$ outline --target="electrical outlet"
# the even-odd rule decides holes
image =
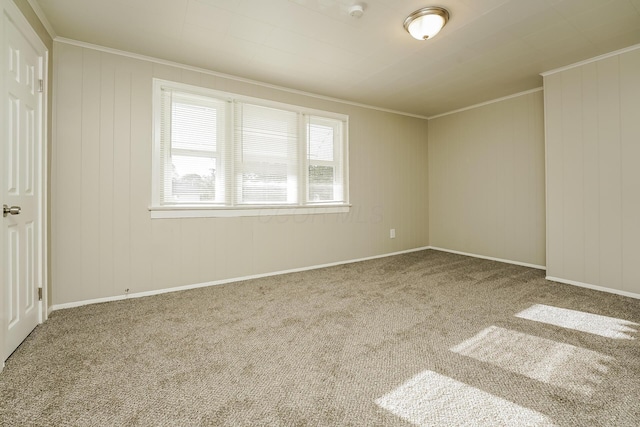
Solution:
[[[396,237],[396,230],[394,229],[390,229],[390,238],[393,239]]]

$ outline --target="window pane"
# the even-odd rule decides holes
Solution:
[[[343,179],[343,167],[341,155],[342,143],[342,124],[340,120],[316,116],[309,116],[307,124],[307,144],[308,176],[307,201],[311,203],[324,202],[339,202],[344,201],[344,193],[342,183]]]
[[[334,168],[330,166],[315,166],[311,165],[309,168],[309,202],[334,201],[334,182],[335,178],[334,173]]]
[[[172,198],[166,202],[181,203],[188,203],[211,202],[215,201],[216,191],[215,181],[216,177],[216,158],[184,156],[172,156],[172,165],[173,169],[172,182]]]
[[[297,186],[298,162],[298,130],[299,122],[297,113],[290,111],[249,104],[236,103],[236,116],[241,119],[236,121],[236,140],[239,145],[236,160],[236,170],[239,176],[237,193],[239,202],[243,204],[285,204],[296,203],[298,195]]]
[[[288,185],[287,166],[282,164],[278,165],[274,164],[263,163],[252,165],[246,168],[251,171],[244,171],[242,175],[242,203],[254,203],[258,204],[281,203],[287,203],[288,199]]]
[[[333,126],[329,126],[313,122],[315,118],[311,118],[308,128],[308,155],[310,160],[315,160],[334,161],[334,130]]]

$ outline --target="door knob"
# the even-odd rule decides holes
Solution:
[[[20,214],[21,209],[22,208],[18,206],[14,206],[8,207],[5,203],[3,206],[3,217],[5,217],[10,214],[11,215],[16,215]]]

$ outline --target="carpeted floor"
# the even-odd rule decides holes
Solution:
[[[429,250],[364,262],[213,287],[56,311],[45,324],[38,327],[8,360],[0,378],[0,426],[189,426],[194,425],[229,426],[507,426],[546,425],[569,426],[639,426],[640,418],[640,300],[545,281],[543,271]]]

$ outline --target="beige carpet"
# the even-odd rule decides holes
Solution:
[[[640,422],[640,301],[546,281],[542,271],[429,250],[342,266],[163,295],[56,311],[45,325],[39,326],[8,360],[0,379],[0,426],[103,426],[126,425],[159,426],[409,426],[522,426],[531,425],[586,426],[639,426]]]

